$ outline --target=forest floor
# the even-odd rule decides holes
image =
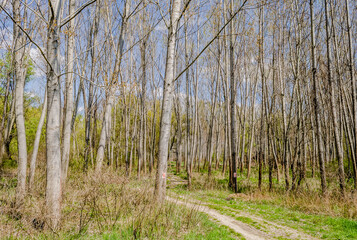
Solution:
[[[335,199],[335,196],[323,199],[312,192],[307,193],[295,192],[284,194],[275,189],[276,193],[271,193],[265,189],[262,191],[252,188],[242,187],[240,193],[234,194],[225,187],[226,183],[224,178],[219,177],[219,173],[217,173],[212,181],[208,180],[205,173],[195,174],[193,177],[193,183],[191,191],[187,191],[187,182],[185,173],[179,174],[173,172],[168,175],[168,194],[167,201],[175,203],[179,205],[194,209],[205,214],[212,220],[219,224],[226,226],[235,232],[240,234],[244,239],[357,239],[357,222],[353,213],[355,200],[348,199],[344,200]]]
[[[245,211],[241,211],[237,212],[234,208],[224,207],[224,210],[230,211],[231,215],[222,214],[218,211],[213,209],[208,202],[199,201],[194,198],[187,196],[183,196],[175,194],[171,196],[167,196],[165,199],[171,202],[188,207],[207,214],[210,218],[240,234],[244,238],[248,240],[273,239],[318,239],[303,232],[294,229],[262,218]],[[170,174],[168,176],[171,188],[180,185],[187,184],[187,180],[182,179],[176,175]],[[243,217],[246,220],[252,220],[247,222],[240,221]]]
[[[180,239],[184,240],[221,239],[357,239],[357,200],[351,195],[341,200],[335,193],[334,186],[330,185],[330,195],[324,199],[320,197],[317,178],[306,179],[306,183],[295,191],[285,192],[283,181],[275,182],[272,192],[267,189],[267,183],[263,182],[262,190],[257,189],[257,179],[254,175],[247,181],[245,175],[239,175],[239,193],[234,194],[228,188],[228,176],[218,171],[213,171],[211,179],[207,179],[207,172],[202,171],[193,173],[191,190],[187,190],[186,172],[175,173],[175,162],[170,162],[170,171],[167,177],[167,200],[163,205],[159,206],[153,202],[154,173],[145,175],[138,179],[134,173],[130,178],[126,178],[123,170],[107,169],[98,176],[93,172],[84,173],[77,171],[69,177],[63,196],[61,228],[55,232],[37,223],[46,219],[45,210],[45,160],[39,162],[39,170],[36,176],[36,183],[31,193],[27,195],[20,215],[12,206],[16,188],[16,168],[7,168],[0,172],[0,239]]]
[[[45,204],[45,180],[44,163],[40,161],[40,167],[36,179],[34,188],[31,193],[26,196],[24,205],[20,210],[13,207],[13,202],[15,198],[16,182],[16,168],[0,169],[0,239],[105,239],[178,239],[182,240],[225,239],[242,239],[243,237],[229,228],[213,221],[205,214],[190,208],[167,201],[160,205],[156,204],[153,200],[153,193],[154,177],[149,175],[143,176],[139,179],[134,175],[130,179],[123,177],[126,173],[108,169],[97,175],[93,172],[83,173],[79,171],[69,177],[63,196],[62,205],[62,216],[60,228],[55,231],[47,227]]]

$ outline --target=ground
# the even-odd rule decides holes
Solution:
[[[227,177],[215,171],[213,179],[208,180],[206,172],[194,173],[192,189],[188,190],[184,172],[176,173],[171,166],[172,171],[168,173],[166,202],[159,206],[153,202],[154,173],[143,175],[140,180],[134,175],[129,178],[124,177],[125,173],[115,169],[107,169],[98,176],[93,172],[71,174],[66,185],[62,205],[62,224],[60,229],[53,231],[46,227],[44,203],[45,172],[40,169],[36,176],[36,186],[26,198],[24,207],[21,212],[13,208],[13,202],[16,186],[16,169],[7,169],[0,174],[0,239],[164,239],[351,239],[357,239],[356,202],[352,197],[341,200],[333,195],[323,200],[317,193],[300,191],[291,193],[262,191],[247,187],[255,185],[254,179],[246,186],[241,185],[241,193],[234,194],[227,187]],[[240,184],[245,181],[240,179]]]
[[[210,218],[218,223],[228,227],[246,239],[357,239],[357,221],[343,217],[333,216],[329,215],[327,210],[330,203],[326,204],[326,212],[322,214],[321,209],[315,213],[296,206],[289,207],[276,204],[272,200],[268,201],[257,194],[258,193],[248,194],[243,193],[233,194],[225,189],[199,190],[186,191],[186,181],[183,174],[168,174],[169,190],[167,200],[207,214]],[[336,210],[340,215],[342,210]],[[255,200],[253,196],[257,196]]]

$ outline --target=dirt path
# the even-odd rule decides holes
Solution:
[[[231,217],[223,215],[218,212],[217,211],[205,206],[191,203],[179,200],[174,198],[168,197],[166,197],[166,200],[180,205],[184,205],[188,207],[207,214],[212,218],[216,219],[219,223],[226,226],[230,228],[236,232],[242,235],[245,239],[250,240],[254,240],[269,239],[269,236],[259,230],[253,228],[247,224],[238,221]]]
[[[233,217],[225,215],[209,207],[207,203],[201,202],[194,199],[189,198],[181,196],[170,197],[168,195],[165,199],[179,205],[183,205],[201,212],[206,213],[209,217],[214,219],[218,221],[219,223],[228,227],[240,234],[246,239],[258,240],[261,239],[275,239],[279,238],[290,239],[318,239],[309,235],[289,227],[270,221],[264,219],[247,212],[227,207],[220,206],[221,209],[227,210],[236,217],[241,217],[248,218],[252,220],[254,227],[246,223],[239,221]],[[172,185],[184,184],[186,181],[174,175],[171,176],[169,176]]]

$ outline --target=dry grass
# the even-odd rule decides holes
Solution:
[[[286,192],[284,183],[282,180],[278,185],[275,181],[273,189],[269,191],[267,183],[263,183],[262,191],[258,189],[257,184],[253,177],[251,181],[246,180],[244,175],[238,182],[238,189],[240,193],[236,194],[229,194],[227,176],[222,176],[221,173],[216,173],[212,179],[208,180],[207,174],[194,173],[192,191],[201,190],[217,190],[226,192],[226,198],[236,198],[245,201],[260,203],[265,203],[285,207],[294,210],[298,210],[306,213],[327,215],[333,217],[340,217],[357,220],[357,196],[355,192],[351,191],[347,192],[343,199],[339,193],[338,186],[330,185],[329,189],[325,197],[322,197],[319,188],[319,180],[310,178],[294,191],[290,191]]]
[[[330,193],[325,197],[321,197],[320,193],[298,190],[300,191],[285,193],[285,194],[278,191],[255,191],[246,193],[230,194],[228,198],[259,203],[267,203],[282,206],[290,209],[302,211],[303,213],[320,214],[336,217],[342,217],[350,219],[357,219],[357,203],[356,199],[351,198],[347,197],[343,199],[338,195]]]
[[[171,203],[157,204],[153,201],[153,184],[152,177],[140,180],[123,178],[124,174],[109,169],[96,176],[93,171],[87,174],[79,173],[71,173],[66,185],[62,201],[62,216],[60,229],[56,232],[52,231],[45,222],[45,172],[40,170],[36,177],[36,184],[31,193],[26,196],[25,202],[21,209],[14,209],[13,205],[16,183],[14,170],[8,170],[1,176],[0,195],[0,238],[6,237],[10,239],[27,238],[97,238],[106,234],[117,234],[115,238],[128,239],[144,238],[155,239],[176,239],[181,237],[197,226],[201,220],[199,214],[195,211],[177,206]],[[39,169],[44,169],[41,163]]]

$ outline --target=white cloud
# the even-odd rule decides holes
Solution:
[[[35,71],[34,77],[44,77],[45,75],[46,70],[46,65],[42,56],[38,48],[31,48],[29,54],[31,59],[32,59],[34,66],[34,73]]]

